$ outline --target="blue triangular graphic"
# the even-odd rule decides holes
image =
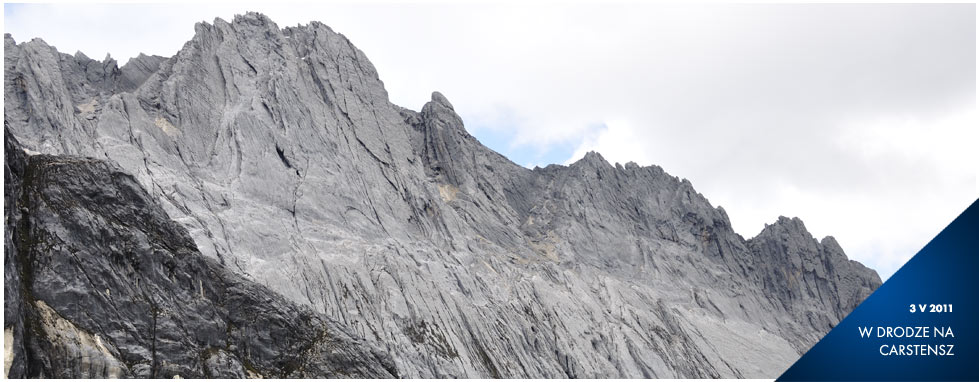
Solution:
[[[979,381],[979,297],[979,200],[977,200],[803,356],[780,377],[777,381],[859,381],[964,380]],[[926,327],[929,337],[897,337],[898,334],[921,336],[924,331]],[[870,328],[869,336],[863,336],[859,328]],[[953,355],[935,355],[930,352],[949,353]],[[906,355],[899,355],[902,344]],[[946,337],[938,336],[937,327]],[[887,327],[893,328],[889,337]],[[943,328],[951,328],[951,335]],[[910,312],[913,303],[915,312]],[[921,312],[922,303],[926,311]]]

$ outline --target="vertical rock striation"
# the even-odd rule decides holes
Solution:
[[[281,29],[262,14],[249,14],[197,25],[195,36],[172,58],[139,56],[124,66],[62,54],[38,39],[19,44],[5,35],[5,126],[30,151],[67,157],[30,157],[29,163],[64,160],[88,162],[51,169],[101,168],[77,179],[44,178],[83,194],[87,186],[96,194],[111,180],[131,194],[145,188],[146,197],[114,201],[163,206],[152,218],[183,241],[152,241],[146,230],[113,232],[111,220],[87,220],[80,228],[56,221],[57,233],[88,241],[75,231],[117,235],[85,247],[34,250],[35,255],[72,265],[66,274],[115,270],[105,254],[146,254],[148,263],[176,257],[197,274],[160,281],[160,293],[182,302],[216,295],[241,277],[282,295],[245,304],[260,311],[246,318],[206,303],[160,308],[157,317],[213,323],[302,316],[314,321],[300,328],[284,327],[276,334],[304,338],[310,327],[350,333],[336,341],[376,344],[384,349],[351,365],[331,358],[305,358],[300,369],[280,362],[276,351],[242,353],[229,350],[190,354],[219,346],[230,334],[208,333],[163,343],[152,358],[168,362],[134,367],[140,343],[135,315],[117,315],[108,296],[79,308],[56,306],[46,298],[51,325],[96,335],[92,324],[103,320],[122,329],[104,331],[92,347],[74,346],[92,359],[104,349],[123,365],[123,375],[153,376],[154,370],[194,375],[260,364],[271,375],[328,375],[335,363],[354,371],[351,375],[393,374],[410,377],[775,377],[881,283],[875,272],[847,259],[832,237],[817,243],[798,220],[781,219],[749,241],[734,233],[724,209],[714,207],[689,184],[655,166],[611,165],[595,152],[571,165],[526,170],[487,148],[468,134],[450,102],[439,92],[418,112],[392,105],[373,64],[343,36],[319,23]],[[6,321],[15,336],[11,374],[36,370],[40,361],[16,357],[38,348],[23,337],[22,321]],[[11,301],[10,285],[32,285],[16,278],[33,272],[10,272],[21,250],[7,233],[5,295]],[[48,285],[51,296],[102,292],[102,285]],[[5,309],[8,317],[28,317],[16,309],[45,312],[34,300],[15,298]],[[110,290],[115,301],[127,301],[148,310],[144,295]],[[102,357],[99,370],[115,370],[111,358]],[[28,197],[41,198],[42,190],[25,189]],[[19,218],[5,208],[8,227]],[[68,377],[71,367],[49,366]],[[93,342],[78,333],[72,343]],[[381,353],[391,354],[394,365],[387,365]],[[7,167],[22,166],[8,155]]]
[[[398,375],[389,356],[345,332],[337,323],[288,301],[268,289],[234,275],[212,260],[201,255],[184,229],[169,218],[132,177],[107,162],[90,158],[25,154],[13,136],[5,135],[5,201],[8,207],[5,270],[5,329],[12,331],[8,341],[16,350],[5,376],[55,378],[200,377],[390,377]]]

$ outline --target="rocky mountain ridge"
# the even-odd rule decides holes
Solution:
[[[398,376],[390,357],[344,331],[340,325],[228,271],[211,259],[200,255],[184,229],[171,220],[130,176],[108,162],[90,158],[26,154],[11,134],[5,134],[5,204],[11,211],[5,217],[5,327],[14,356],[6,362],[6,377],[106,378],[133,377],[156,378],[178,376],[201,378],[286,377],[325,378],[348,377],[374,378]]]
[[[230,22],[198,23],[195,36],[172,58],[141,56],[119,69],[110,58],[100,63],[79,55],[65,55],[37,39],[19,44],[5,35],[5,126],[27,150],[49,155],[94,157],[118,165],[191,237],[193,250],[228,272],[257,283],[336,322],[338,329],[392,357],[393,369],[377,363],[375,372],[392,369],[407,377],[775,377],[881,283],[875,272],[847,259],[834,239],[814,240],[798,219],[780,219],[750,241],[734,233],[724,209],[714,207],[688,183],[655,166],[611,165],[595,152],[571,165],[528,170],[489,150],[468,134],[450,102],[437,91],[419,113],[391,104],[373,64],[346,38],[320,23],[281,29],[264,15],[249,13]],[[64,318],[84,314],[78,306],[60,306],[53,310]],[[43,375],[67,375],[54,366]],[[143,256],[146,248],[135,248],[126,253]],[[107,274],[124,271],[107,265]]]

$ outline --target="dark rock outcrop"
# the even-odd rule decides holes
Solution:
[[[319,23],[281,29],[264,15],[249,14],[197,25],[195,36],[173,57],[163,60],[142,56],[123,67],[62,54],[38,39],[19,44],[5,36],[5,124],[29,151],[58,156],[31,156],[29,162],[68,161],[45,171],[48,188],[25,188],[27,198],[39,204],[44,191],[138,204],[119,208],[132,223],[124,231],[113,224],[114,213],[65,204],[65,212],[81,211],[78,222],[25,212],[31,219],[46,219],[43,233],[80,243],[31,252],[60,267],[76,284],[46,285],[46,297],[4,307],[12,318],[45,311],[32,301],[43,301],[66,322],[93,334],[94,321],[113,330],[98,335],[107,350],[134,375],[170,372],[192,375],[264,365],[261,372],[276,375],[339,364],[365,376],[368,365],[385,364],[382,357],[357,357],[362,363],[311,357],[300,367],[278,361],[295,346],[264,351],[223,348],[233,334],[215,334],[211,328],[237,319],[228,308],[203,301],[234,301],[242,277],[280,294],[241,303],[256,310],[247,320],[308,317],[311,323],[277,329],[274,335],[310,337],[309,327],[351,333],[328,339],[379,344],[392,358],[400,377],[775,377],[881,283],[875,272],[847,259],[833,239],[816,242],[798,222],[781,220],[750,241],[735,233],[723,208],[713,206],[686,181],[668,174],[660,166],[612,165],[595,152],[571,165],[526,170],[472,138],[447,98],[437,91],[419,113],[392,104],[372,63],[342,35]],[[153,358],[146,355],[144,315],[157,301],[180,301],[173,323],[193,336],[161,342]],[[150,301],[129,286],[133,281],[115,270],[127,269],[126,253],[146,253],[160,288]],[[16,340],[12,351],[14,371],[40,367],[36,360],[18,360],[34,343]],[[19,266],[10,259],[27,256],[7,238],[5,267]],[[85,281],[85,272],[109,276],[111,299],[100,284]],[[118,308],[110,303],[121,296],[144,300],[130,308]],[[50,305],[90,293],[85,306]],[[156,203],[163,207],[145,219],[133,209]],[[183,238],[177,241],[152,239],[159,228]],[[34,282],[21,280],[7,272],[8,286]],[[117,199],[136,192],[137,184],[147,191],[139,198]],[[165,263],[186,267],[171,277]],[[17,335],[20,322],[7,321],[4,326]],[[334,321],[319,318],[295,306],[304,306]],[[147,359],[169,360],[136,369]]]
[[[224,269],[221,265],[199,253],[184,228],[170,219],[133,178],[107,162],[90,158],[25,154],[11,135],[5,134],[6,225],[5,268],[5,327],[12,332],[8,339],[15,350],[7,377],[82,378],[130,377],[320,377],[397,377],[397,373],[389,356],[345,332],[338,324]]]

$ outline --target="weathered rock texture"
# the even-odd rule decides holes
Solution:
[[[5,327],[12,329],[19,351],[10,366],[16,376],[68,378],[143,377],[239,377],[250,376],[281,377],[397,377],[392,360],[344,331],[340,325],[263,287],[233,274],[212,259],[200,255],[185,229],[171,220],[132,177],[105,161],[89,158],[43,155],[27,156],[9,133],[5,138],[5,190],[7,243],[5,247],[6,285]]]
[[[77,328],[70,338],[37,333],[7,319],[15,340],[12,375],[74,375],[94,367],[132,375],[208,375],[208,370],[251,370],[272,375],[371,374],[413,377],[775,377],[881,283],[875,272],[849,260],[831,237],[817,243],[798,220],[781,219],[750,241],[734,233],[723,209],[714,207],[688,183],[653,167],[611,165],[594,152],[573,165],[528,170],[483,146],[467,132],[448,99],[436,92],[419,113],[391,104],[371,62],[343,36],[320,23],[281,29],[263,15],[249,13],[230,22],[199,23],[193,38],[171,59],[142,56],[123,66],[62,54],[39,39],[19,44],[5,36],[5,124],[27,149],[44,154],[96,157],[116,165],[75,157],[31,156],[25,178],[48,182],[22,189],[25,200],[42,204],[46,192],[116,202],[116,208],[87,206],[20,212],[5,208],[8,228],[14,213],[67,244],[6,243],[5,267],[26,263],[32,270],[6,277],[7,317],[25,317],[25,323]],[[310,339],[310,327],[351,335],[327,336],[297,368],[278,360],[294,345],[269,344],[281,335]],[[233,321],[259,331],[280,316],[298,327],[281,326],[272,337],[243,338],[243,332],[215,333],[210,329]],[[137,262],[157,276],[151,301],[126,271]],[[156,336],[169,336],[146,355],[147,338],[155,338],[145,316],[149,312],[186,325],[156,326]],[[292,302],[330,318],[322,320],[256,287],[241,293],[239,276],[260,283]],[[72,346],[73,357],[45,351],[54,343],[82,343],[97,334],[95,347]],[[381,353],[349,348],[340,356],[323,349],[347,342],[382,347]],[[231,294],[247,301],[249,309],[236,310],[207,302]],[[23,244],[33,257],[64,266],[51,271],[36,262],[13,261],[25,257]],[[45,284],[45,295],[12,292],[12,286]],[[135,224],[117,224],[113,216],[127,213]],[[168,262],[184,267],[172,277],[165,270]],[[164,210],[134,211],[158,202]],[[234,339],[253,341],[228,351]],[[184,304],[161,305],[167,297]]]

